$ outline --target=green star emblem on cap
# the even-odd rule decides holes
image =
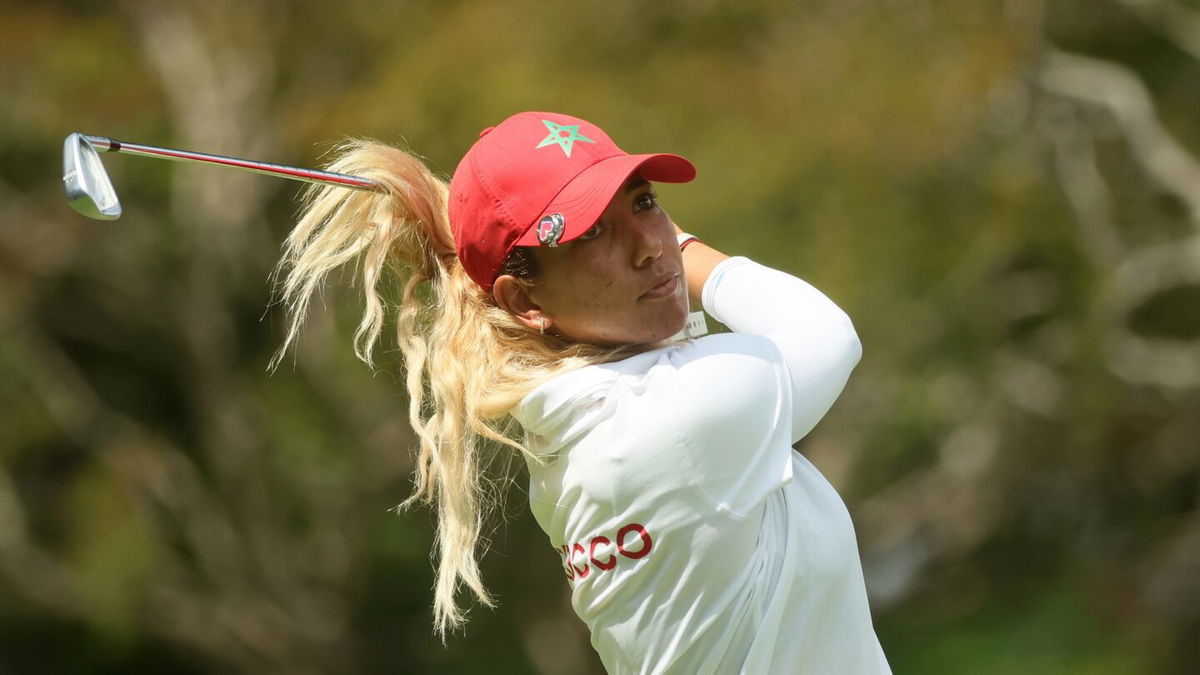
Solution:
[[[539,149],[554,144],[558,144],[569,159],[575,141],[595,143],[595,141],[586,137],[579,133],[579,125],[560,125],[548,120],[542,120],[549,131],[549,135],[537,145],[535,149]]]

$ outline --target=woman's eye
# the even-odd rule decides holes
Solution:
[[[638,196],[635,201],[635,208],[640,211],[653,208],[656,204],[656,195],[652,192],[646,192]]]
[[[596,223],[576,239],[583,241],[594,239],[602,233],[603,227],[601,223]]]

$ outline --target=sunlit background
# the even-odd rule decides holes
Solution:
[[[896,673],[1193,673],[1200,657],[1200,1],[1173,0],[905,0],[297,2],[262,0],[75,2],[0,2],[0,672],[272,672],[601,673],[572,609],[558,557],[525,509],[521,475],[485,558],[485,580],[500,596],[497,610],[475,609],[465,632],[442,645],[431,633],[431,513],[389,511],[409,493],[411,438],[395,349],[374,374],[353,358],[351,338],[360,303],[348,275],[327,289],[299,347],[272,376],[265,367],[284,334],[268,277],[296,209],[297,185],[271,178],[124,156],[104,157],[126,212],[114,223],[86,220],[69,209],[61,192],[61,141],[71,132],[310,166],[344,136],[368,136],[410,148],[447,176],[480,130],[521,109],[566,111],[598,122],[628,151],[678,151],[700,167],[695,183],[660,190],[675,220],[721,250],[749,256],[812,281],[850,312],[866,355],[835,409],[799,447],[839,489],[854,515],[879,637]]]

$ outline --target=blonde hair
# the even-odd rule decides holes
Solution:
[[[330,271],[353,263],[356,283],[361,283],[365,307],[354,337],[355,355],[373,367],[373,352],[393,306],[398,346],[403,358],[411,424],[419,440],[414,491],[400,507],[418,502],[434,505],[437,513],[437,569],[434,604],[434,628],[441,636],[465,623],[465,613],[455,599],[461,583],[484,605],[495,606],[481,580],[477,558],[482,529],[497,500],[484,474],[489,461],[482,454],[506,445],[528,456],[529,452],[512,434],[516,430],[507,415],[530,390],[553,376],[589,364],[622,358],[629,350],[574,343],[529,329],[499,307],[465,272],[456,255],[447,210],[448,184],[431,173],[422,160],[406,151],[373,141],[353,140],[339,145],[326,169],[373,179],[383,187],[380,193],[317,185],[306,191],[299,221],[288,237],[275,277],[283,279],[279,291],[289,313],[289,328],[272,368],[297,338],[312,299]],[[385,303],[382,289],[394,278],[403,290],[397,306]]]

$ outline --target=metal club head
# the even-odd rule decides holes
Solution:
[[[63,158],[64,166],[63,181],[68,203],[79,213],[90,218],[102,220],[114,220],[120,217],[122,209],[114,188],[105,170],[98,153],[82,133],[71,133],[64,141]]]

